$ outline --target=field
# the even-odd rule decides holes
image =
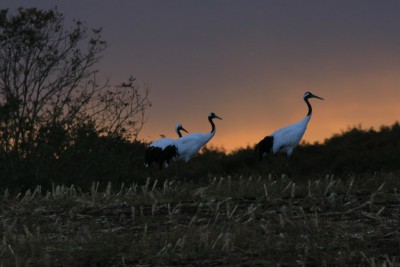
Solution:
[[[53,185],[53,189],[45,192],[39,187],[34,190],[16,194],[3,191],[1,198],[1,222],[0,266],[170,266],[400,266],[400,196],[398,192],[400,185],[399,175],[386,173],[359,177],[348,176],[344,177],[314,177],[299,181],[282,176],[248,177],[209,177],[202,182],[168,180],[161,182],[149,178],[146,184],[141,186],[136,184],[118,186],[109,184],[105,189],[100,190],[95,182],[89,192],[82,192],[79,188]]]

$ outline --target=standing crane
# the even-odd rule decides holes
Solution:
[[[325,100],[324,99],[311,93],[312,92],[306,92],[303,98],[306,103],[308,107],[308,112],[305,118],[298,122],[288,126],[279,129],[272,133],[271,135],[267,136],[256,145],[256,149],[258,153],[258,157],[260,161],[264,155],[269,154],[273,155],[279,152],[286,153],[289,157],[293,152],[294,148],[298,145],[302,138],[306,130],[308,122],[311,118],[312,112],[312,107],[308,100],[311,98],[316,98],[321,100]]]
[[[168,164],[170,159],[178,156],[175,148],[171,148],[171,144],[173,144],[175,140],[171,138],[162,138],[157,140],[150,144],[145,153],[145,167],[148,167],[152,165],[152,163],[158,163],[161,170],[162,166]],[[189,132],[185,129],[184,129],[182,125],[178,123],[175,128],[177,134],[179,138],[183,137],[180,131]]]
[[[173,145],[176,149],[179,155],[179,157],[186,161],[188,161],[194,154],[198,153],[201,148],[209,142],[216,132],[216,128],[213,119],[218,119],[223,120],[213,112],[209,114],[208,119],[211,125],[211,129],[210,133],[192,133],[185,136],[176,140]]]

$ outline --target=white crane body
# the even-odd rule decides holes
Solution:
[[[188,161],[192,156],[200,151],[201,147],[202,147],[208,143],[215,134],[215,130],[213,133],[194,133],[185,136],[176,140],[174,145],[176,146],[178,151],[179,157],[186,161]]]
[[[218,119],[223,120],[212,112],[208,117],[210,123],[212,128],[210,133],[192,133],[185,136],[174,141],[173,145],[176,149],[179,157],[187,162],[192,156],[199,152],[201,148],[209,142],[215,134],[216,130],[215,123],[214,125],[213,119]]]
[[[300,142],[306,130],[308,123],[312,116],[306,116],[304,119],[294,124],[279,129],[270,135],[274,137],[273,147],[272,148],[272,153],[275,154],[279,152],[283,152],[290,156],[295,148]]]
[[[163,138],[159,139],[155,141],[150,144],[150,147],[158,147],[162,149],[163,149],[169,145],[173,144],[175,140],[171,138]]]

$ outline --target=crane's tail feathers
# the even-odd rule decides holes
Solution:
[[[264,155],[267,154],[272,154],[272,150],[274,137],[272,136],[267,136],[257,144],[255,148],[256,152],[258,155],[258,159],[261,161]]]
[[[174,160],[178,158],[179,154],[176,146],[172,145],[169,145],[163,149],[159,164],[160,164],[160,169],[161,169],[163,165],[165,168],[168,167],[169,162],[171,159]]]
[[[158,147],[148,147],[146,151],[145,152],[145,158],[144,163],[146,167],[150,167],[152,164],[153,163],[157,163],[161,159],[162,153],[162,149]]]

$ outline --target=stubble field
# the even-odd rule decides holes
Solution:
[[[117,190],[111,184],[101,191],[95,182],[89,192],[84,192],[72,186],[55,186],[45,193],[39,186],[35,190],[16,194],[3,191],[1,196],[0,231],[1,238],[0,251],[0,266],[186,266],[400,266],[400,236],[399,232],[400,198],[398,191],[400,180],[399,174],[377,174],[360,177],[336,177],[332,176],[314,177],[299,181],[282,176],[274,177],[270,175],[253,177],[207,177],[204,182],[158,181],[149,178],[146,185],[122,185]]]

